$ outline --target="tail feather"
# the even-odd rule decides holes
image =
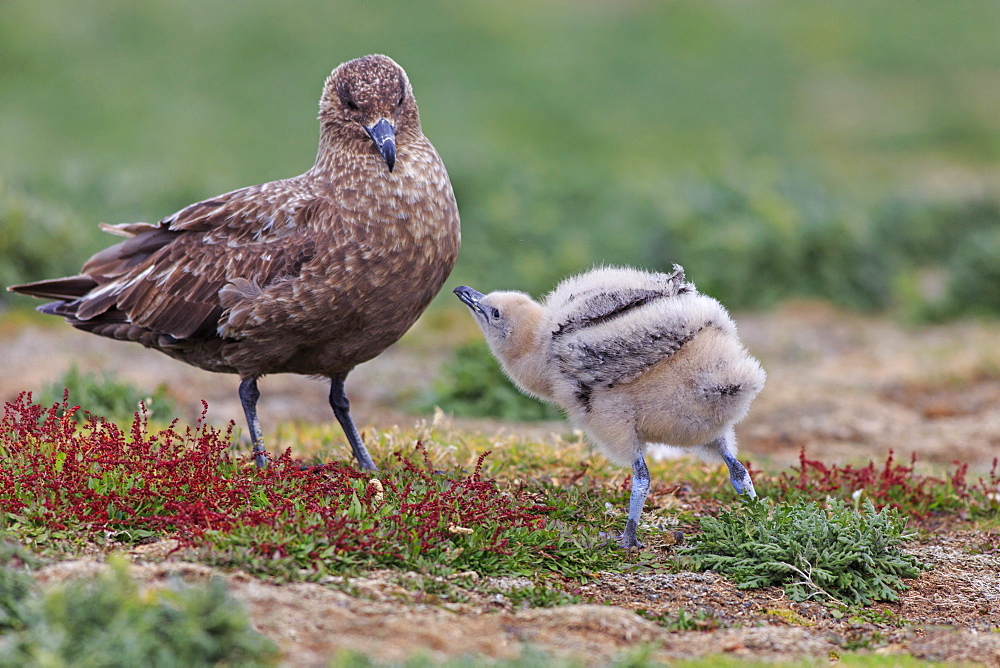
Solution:
[[[24,284],[9,286],[8,291],[40,298],[63,300],[74,300],[83,296],[99,284],[91,277],[84,274],[70,277],[51,279]]]
[[[72,316],[72,313],[66,309],[67,302],[63,301],[52,301],[44,304],[35,308],[37,311],[48,315],[54,315],[68,317]]]

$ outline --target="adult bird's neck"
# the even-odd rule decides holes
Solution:
[[[324,126],[321,130],[317,154],[313,165],[308,172],[311,176],[321,178],[325,176],[331,178],[335,175],[339,178],[351,173],[363,173],[376,167],[388,170],[370,139],[366,137],[346,136]]]

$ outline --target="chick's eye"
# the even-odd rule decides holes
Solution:
[[[352,111],[357,111],[359,108],[357,104],[351,99],[347,98],[344,102],[348,109]]]
[[[491,317],[494,319],[499,319],[500,317],[500,311],[496,308],[491,308]]]

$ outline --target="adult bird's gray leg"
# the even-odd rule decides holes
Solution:
[[[331,378],[331,386],[329,398],[330,404],[338,421],[342,427],[346,435],[361,469],[373,471],[377,470],[349,414],[349,402],[344,389],[344,378]]]
[[[255,377],[242,379],[239,389],[239,395],[245,415],[253,448],[253,457],[257,468],[265,468],[267,464],[267,459],[257,413],[256,406],[260,395]]]
[[[633,474],[628,517],[624,531],[619,538],[619,542],[624,549],[639,548],[645,547],[638,540],[636,534],[639,520],[650,485],[650,476],[641,451],[633,464]]]

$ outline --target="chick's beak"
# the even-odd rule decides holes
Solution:
[[[453,290],[454,294],[465,304],[471,309],[475,315],[484,316],[484,312],[480,302],[485,295],[467,286],[459,286]]]
[[[387,119],[383,118],[370,126],[365,126],[366,131],[376,146],[388,167],[389,171],[392,172],[396,158],[396,151],[395,128]]]

